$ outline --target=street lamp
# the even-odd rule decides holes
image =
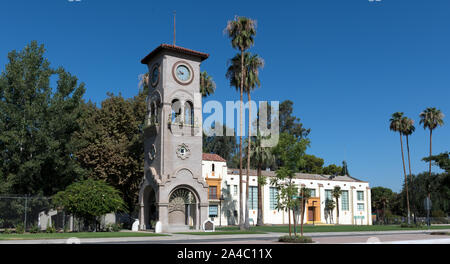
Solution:
[[[220,201],[219,206],[219,225],[221,228],[221,209],[222,205],[221,207],[222,202],[224,199],[223,195],[222,193],[219,199],[219,203]]]

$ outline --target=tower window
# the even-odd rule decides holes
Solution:
[[[187,101],[185,104],[184,109],[184,123],[192,126],[194,124],[193,119],[193,106],[191,102]]]
[[[180,122],[181,110],[181,104],[179,100],[178,99],[174,99],[172,102],[171,117],[171,122],[174,123],[178,123]]]

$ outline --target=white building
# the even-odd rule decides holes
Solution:
[[[296,173],[294,183],[301,187],[305,187],[311,190],[312,197],[308,200],[304,223],[328,224],[365,225],[371,225],[371,193],[368,182],[362,181],[349,176],[333,176]],[[238,224],[239,218],[239,169],[227,169],[226,160],[215,154],[203,154],[202,169],[202,175],[209,187],[209,205],[208,216],[218,225],[231,225]],[[263,188],[262,196],[263,204],[263,214],[264,224],[289,224],[288,212],[275,209],[277,202],[276,196],[277,192],[276,188],[270,185],[270,178],[275,176],[275,171],[262,171],[262,175],[267,177],[267,183]],[[249,212],[250,224],[256,224],[258,204],[257,170],[250,170],[249,199]],[[335,186],[341,186],[342,194],[338,201],[339,211],[339,222],[337,218],[337,209],[335,208],[331,216],[326,213],[325,208],[326,198],[336,200],[331,196],[331,192]],[[242,188],[245,194],[245,182]],[[243,169],[243,176],[247,171]],[[291,215],[291,224],[293,219]]]

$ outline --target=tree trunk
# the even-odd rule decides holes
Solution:
[[[260,183],[260,180],[262,176],[261,169],[261,164],[259,164],[258,167],[258,173],[257,171],[258,179],[258,212],[257,221],[257,225],[260,226],[264,224],[263,217],[263,212],[262,193],[262,187]]]
[[[290,238],[292,236],[291,227],[291,210],[288,206],[287,210],[288,208],[288,216],[289,230],[289,234]]]
[[[241,230],[245,230],[244,223],[244,210],[243,205],[244,207],[243,201],[244,203],[243,194],[242,196],[243,191],[242,184],[243,186],[242,163],[243,163],[242,152],[242,130],[243,102],[243,86],[244,62],[243,49],[241,49],[241,72],[240,93],[240,124],[239,145],[239,162],[240,190],[239,188],[240,196],[240,206],[239,225]]]
[[[404,173],[404,177],[406,193],[407,207],[407,219],[409,225],[410,223],[410,211],[409,200],[408,185],[406,171],[403,148],[402,135],[403,134],[399,133],[400,135],[401,147],[402,161]]]
[[[304,198],[302,198],[302,205],[301,203],[302,208],[301,223],[301,235],[303,238],[303,227],[304,219],[304,215],[306,208],[306,200],[305,202]]]
[[[431,162],[432,152],[432,130],[430,127],[430,152],[429,169],[429,178],[431,181],[431,164],[432,160]],[[427,195],[431,202],[431,191],[429,186],[427,189],[428,190],[428,194]],[[431,211],[431,208],[430,209]]]
[[[339,210],[338,197],[334,198],[336,199],[336,203],[337,217],[337,224],[339,224]]]
[[[247,180],[246,191],[247,203],[248,205],[249,195],[250,175],[250,162],[251,142],[251,133],[250,135],[251,127],[251,97],[250,90],[247,91],[248,97],[249,108],[248,123],[248,137],[247,156]],[[247,207],[245,218],[245,229],[250,229],[249,220],[249,210]]]
[[[408,135],[406,135],[406,140],[408,156],[409,175],[409,187],[411,187],[411,200],[414,201],[413,194],[412,175],[411,166],[410,157],[409,140]],[[413,201],[412,203],[412,210],[414,213],[414,220],[416,215],[415,205]],[[414,221],[415,223],[415,220]]]

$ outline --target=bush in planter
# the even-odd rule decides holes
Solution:
[[[54,233],[56,232],[56,228],[52,225],[54,224],[50,224],[50,223],[48,220],[46,231],[46,233]]]
[[[122,224],[118,223],[111,223],[106,225],[106,231],[109,232],[119,232],[122,228]]]
[[[30,233],[39,233],[40,231],[38,226],[37,225],[33,225],[30,229],[30,231],[29,229]]]
[[[16,228],[16,233],[19,234],[23,234],[25,231],[24,225],[22,223],[18,223],[20,224],[17,224],[15,230]]]
[[[286,235],[286,236],[279,237],[279,242],[296,243],[313,243],[312,239],[311,237],[303,236],[298,236],[300,235],[294,236],[290,236]]]

